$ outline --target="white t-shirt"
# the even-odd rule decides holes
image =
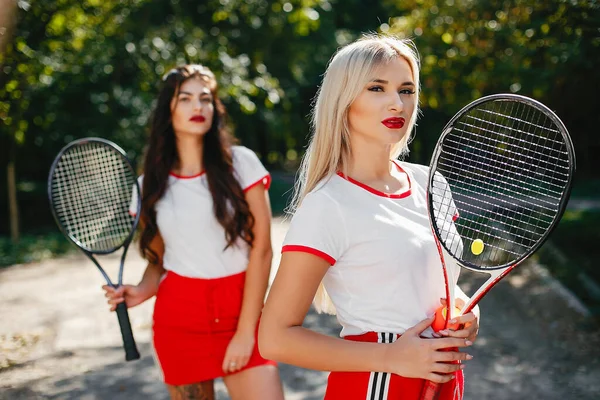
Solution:
[[[332,264],[322,281],[336,309],[338,321],[342,326],[341,336],[362,334],[369,331],[402,333],[420,321],[433,314],[440,305],[440,298],[446,297],[443,270],[428,219],[426,196],[428,167],[404,162],[396,162],[398,169],[408,175],[409,189],[402,194],[388,195],[341,175],[334,175],[320,183],[315,189],[307,195],[293,217],[282,251],[300,251],[315,254]],[[458,280],[459,268],[449,254],[445,254],[446,266],[451,269],[454,278]]]
[[[224,250],[227,243],[224,230],[215,217],[213,209],[213,202],[205,173],[194,176],[183,177],[170,174],[166,191],[163,196],[156,204],[157,224],[165,246],[163,261],[164,268],[186,277],[210,279],[224,277],[245,271],[248,263],[250,247],[240,238],[236,243]],[[245,192],[262,182],[268,190],[270,183],[270,176],[253,151],[243,146],[232,146],[234,175]],[[142,175],[138,180],[141,188],[143,180]],[[137,203],[137,199],[133,199],[132,205]],[[129,211],[135,213],[135,206]]]

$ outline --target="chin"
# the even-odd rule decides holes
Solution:
[[[198,127],[197,128],[186,131],[187,134],[191,136],[203,136],[207,133],[210,128],[208,127],[201,127],[203,128]]]
[[[405,136],[406,132],[402,131],[394,131],[392,132],[388,132],[387,137],[388,144],[394,145],[401,141]]]
[[[209,130],[187,130],[185,131],[176,131],[176,137],[177,137],[183,140],[183,139],[187,139],[200,138],[204,137],[208,131]]]

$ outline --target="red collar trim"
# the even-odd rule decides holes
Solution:
[[[381,197],[389,198],[394,199],[398,199],[405,198],[411,195],[412,183],[409,176],[395,160],[392,160],[400,172],[406,173],[409,184],[409,188],[404,192],[397,194],[391,194],[379,191],[373,188],[350,177],[345,175],[338,171],[337,175],[346,180],[356,185],[369,192]]]
[[[196,178],[202,176],[205,172],[206,171],[201,171],[200,173],[193,175],[189,176],[179,175],[171,171],[169,174],[169,175],[174,177],[178,179],[191,179]]]

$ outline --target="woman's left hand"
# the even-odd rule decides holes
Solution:
[[[457,330],[449,329],[445,329],[438,332],[439,337],[449,337],[464,338],[469,340],[474,343],[478,335],[479,325],[479,313],[472,311],[468,313],[454,318],[448,323],[452,324],[457,323],[462,328]],[[465,303],[462,299],[458,298],[455,301],[457,308],[462,308]],[[446,306],[446,299],[439,299],[443,306]]]
[[[255,343],[255,337],[254,332],[242,332],[238,329],[232,338],[227,348],[223,362],[222,368],[225,373],[229,374],[237,372],[246,366],[252,354]]]

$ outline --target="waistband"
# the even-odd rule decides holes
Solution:
[[[201,289],[202,288],[211,288],[217,286],[232,284],[235,284],[239,282],[244,282],[246,271],[232,275],[218,278],[204,278],[188,277],[180,275],[168,269],[161,279],[161,281],[168,278],[171,281],[175,281],[181,286]]]
[[[362,342],[391,343],[395,342],[401,335],[400,334],[384,332],[368,332],[358,335],[349,335],[344,337],[345,340],[357,341]]]

